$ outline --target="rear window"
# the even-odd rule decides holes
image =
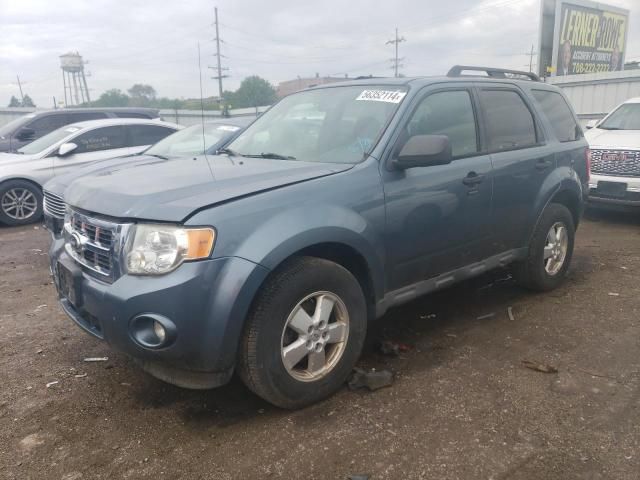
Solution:
[[[537,144],[536,131],[533,115],[518,93],[510,90],[481,90],[480,97],[486,120],[489,151],[496,152],[530,147]]]
[[[582,132],[563,96],[557,92],[545,90],[533,90],[532,93],[534,97],[540,105],[543,112],[550,122],[557,137],[560,142],[566,142],[575,141],[582,138]]]
[[[145,146],[152,145],[171,134],[175,131],[166,127],[151,125],[131,125],[127,127],[130,137],[130,142],[129,146],[135,147],[136,146]]]
[[[71,118],[71,122],[69,123],[74,123],[84,121],[94,120],[107,118],[107,114],[100,112],[74,112],[69,114]]]

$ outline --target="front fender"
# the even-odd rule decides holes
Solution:
[[[384,274],[383,266],[384,250],[383,240],[378,232],[365,218],[354,211],[336,205],[319,205],[311,208],[307,206],[292,209],[277,215],[261,225],[236,249],[235,255],[252,261],[272,270],[293,254],[309,247],[325,243],[337,243],[349,247],[359,253],[367,264],[374,286],[376,297],[381,298],[384,288],[383,282]]]

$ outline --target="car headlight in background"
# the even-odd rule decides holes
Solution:
[[[160,275],[170,272],[180,266],[184,261],[208,258],[213,248],[215,240],[215,231],[211,228],[191,228],[158,224],[138,224],[133,226],[125,250],[125,261],[127,272],[133,275]]]

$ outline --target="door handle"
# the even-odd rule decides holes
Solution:
[[[551,166],[552,162],[550,160],[544,159],[539,159],[536,163],[535,168],[540,171],[545,170]]]
[[[476,174],[478,173],[471,171],[473,172],[469,172],[462,182],[466,185],[470,187],[482,183],[484,179],[484,175]]]

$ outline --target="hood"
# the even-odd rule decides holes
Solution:
[[[89,211],[115,217],[177,222],[182,221],[196,209],[272,189],[333,174],[350,169],[354,165],[250,158],[219,156],[162,159],[148,156],[126,157],[99,163],[84,171],[79,175],[58,177],[44,186],[48,190],[58,192],[68,183],[63,195],[67,204]]]
[[[34,157],[31,155],[20,154],[14,153],[0,152],[0,168],[21,164],[28,160],[32,159]],[[1,169],[0,172],[1,175]]]
[[[589,144],[590,148],[611,149],[621,149],[640,150],[640,130],[610,130],[595,128],[585,131],[585,137]]]

